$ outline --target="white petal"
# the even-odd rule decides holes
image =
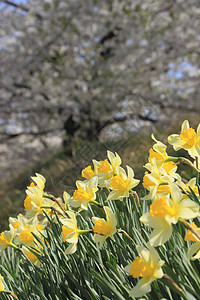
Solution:
[[[69,245],[67,249],[65,251],[66,254],[72,254],[76,252],[77,248],[77,244],[75,243],[70,245]]]
[[[130,292],[130,296],[133,297],[140,297],[151,291],[151,287],[150,285],[152,281],[153,280],[150,280],[146,278],[142,278]]]

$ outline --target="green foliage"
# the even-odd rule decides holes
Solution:
[[[121,201],[107,202],[111,209],[116,212],[116,216],[119,228],[127,232],[132,238],[132,240],[122,233],[116,233],[113,240],[108,238],[101,251],[98,245],[94,243],[91,233],[79,237],[78,248],[76,252],[72,255],[66,255],[65,250],[68,245],[62,241],[62,226],[57,215],[56,221],[47,215],[49,225],[46,229],[46,237],[43,244],[40,239],[36,237],[41,248],[42,255],[32,249],[33,253],[40,259],[41,263],[39,267],[35,266],[29,261],[19,252],[9,248],[1,256],[1,261],[0,272],[4,276],[8,289],[13,291],[17,295],[20,300],[46,299],[50,300],[59,299],[130,299],[129,294],[130,289],[137,283],[137,279],[134,279],[125,272],[124,267],[135,259],[137,255],[135,245],[145,245],[149,238],[151,230],[140,223],[139,218],[143,213],[148,211],[148,205],[147,201],[141,201],[141,206],[138,207],[134,198],[131,196]],[[164,245],[157,249],[161,258],[166,262],[162,269],[182,288],[182,292],[178,291],[165,279],[158,280],[152,284],[152,291],[142,299],[199,299],[198,291],[200,288],[200,279],[199,275],[200,265],[198,261],[190,262],[186,257],[186,244],[183,239],[185,229],[179,224],[170,240]],[[82,215],[77,215],[78,228],[86,229],[93,228],[91,217],[96,216],[103,217],[104,214],[101,209],[92,204],[89,209]],[[99,196],[99,202],[106,200],[106,194],[103,190]],[[1,294],[0,299],[10,299],[10,296],[6,294]]]

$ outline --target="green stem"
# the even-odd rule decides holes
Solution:
[[[91,230],[78,230],[78,234],[81,235],[91,232]]]

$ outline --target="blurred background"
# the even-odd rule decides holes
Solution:
[[[171,1],[157,0],[41,0],[0,0],[0,200],[0,224],[5,227],[7,218],[23,209],[24,191],[29,183],[29,177],[36,172],[43,174],[48,180],[47,190],[58,196],[65,190],[69,192],[73,190],[75,180],[80,177],[81,170],[90,163],[92,158],[105,159],[107,149],[119,152],[125,162],[133,167],[137,178],[142,178],[142,167],[148,156],[148,149],[153,144],[150,136],[152,132],[163,142],[167,142],[167,135],[179,131],[183,120],[188,119],[193,127],[199,123],[200,102],[199,98],[200,80],[200,1],[175,0]]]

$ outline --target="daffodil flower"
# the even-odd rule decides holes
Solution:
[[[190,182],[185,183],[182,181],[178,181],[179,186],[185,191],[191,193],[191,189],[194,192],[198,199],[200,197],[199,194],[198,186],[196,184],[196,177],[193,178],[188,181]],[[184,197],[187,198],[189,197],[185,194]]]
[[[46,219],[40,222],[35,218],[30,220],[25,217],[22,220],[22,222],[19,227],[18,230],[19,231],[15,238],[16,245],[17,244],[21,244],[26,246],[30,246],[34,247],[35,243],[35,241],[34,237],[32,233],[34,233],[36,236],[41,237],[41,231],[42,233],[45,231],[43,231],[46,225],[47,221]]]
[[[160,161],[162,163],[166,160],[168,156],[166,151],[167,147],[166,145],[161,142],[157,140],[156,139],[152,133],[151,137],[156,143],[156,145],[155,143],[151,149],[150,147],[149,154],[149,162],[151,162],[154,157],[157,160],[155,161]]]
[[[15,238],[15,233],[13,229],[11,227],[10,231],[4,231],[0,233],[0,250],[5,250],[8,246],[9,248],[9,246],[17,249],[18,248],[13,242],[14,236]]]
[[[188,151],[189,155],[194,158],[198,156],[200,156],[200,123],[197,128],[197,132],[192,128],[190,126],[188,120],[185,120],[182,124],[180,136],[179,134],[173,134],[168,137],[168,140],[169,144],[173,145],[174,150],[177,151],[181,149],[182,148]]]
[[[43,214],[43,210],[45,207],[49,207],[48,208],[55,205],[55,204],[52,200],[45,197],[45,195],[41,189],[37,186],[29,186],[26,191],[27,196],[24,202],[24,205],[26,213],[26,217],[30,219],[42,214]],[[51,211],[50,208],[47,212],[47,210],[44,210],[48,213],[52,212]]]
[[[98,174],[98,168],[99,162],[93,159],[92,162],[93,162],[94,170],[93,172],[91,165],[90,167],[90,165],[83,169],[81,174],[83,175],[81,176],[87,179],[90,179],[96,175]]]
[[[9,217],[9,225],[10,229],[12,229],[15,233],[15,234],[19,233],[20,227],[21,225],[22,227],[24,216],[24,214],[23,216],[20,212],[20,214],[18,214],[17,218]]]
[[[37,175],[30,178],[36,183],[36,184],[39,189],[40,189],[43,193],[45,185],[46,181],[46,180],[41,174],[37,173],[34,174]]]
[[[67,254],[72,254],[77,250],[77,246],[78,240],[79,235],[84,234],[89,232],[89,230],[81,230],[77,228],[76,216],[74,212],[68,211],[67,213],[69,217],[70,218],[65,218],[61,219],[61,223],[63,224],[62,229],[63,238],[63,242],[67,241],[67,242],[71,244],[72,245],[69,245],[65,252]]]
[[[110,189],[112,190],[108,196],[107,200],[105,201],[112,200],[118,200],[118,199],[122,201],[124,197],[128,197],[130,192],[133,188],[139,184],[140,180],[134,179],[134,172],[131,167],[127,166],[127,175],[125,171],[122,167],[118,167],[117,175],[112,178],[110,184]]]
[[[143,277],[142,278],[130,292],[130,296],[133,297],[141,297],[147,293],[151,291],[151,283],[155,280],[163,277],[163,273],[162,268],[164,261],[159,259],[160,258],[157,252],[153,247],[148,244],[148,249],[142,246],[136,246],[137,251],[139,255],[132,263],[125,267],[125,269],[129,274],[135,278],[139,277]]]
[[[195,243],[191,245],[188,251],[187,255],[188,259],[195,260],[200,258],[200,239],[199,239],[189,230],[188,230],[185,236],[185,241],[191,241],[195,242]],[[196,231],[200,236],[200,228],[198,228],[194,222],[190,225],[197,230]]]
[[[117,221],[115,215],[109,206],[105,206],[103,207],[106,214],[106,220],[96,217],[92,217],[92,221],[95,225],[94,227],[94,231],[95,235],[94,236],[94,240],[96,243],[100,243],[100,248],[102,248],[102,246],[105,240],[109,237],[113,237],[117,230],[116,229]]]
[[[93,177],[89,180],[85,182],[83,181],[76,181],[76,183],[77,189],[74,191],[73,196],[72,198],[68,200],[68,203],[73,207],[80,207],[85,210],[87,210],[87,205],[90,203],[96,203],[95,198],[96,200],[96,193],[98,189],[97,185],[98,183],[98,179],[96,175],[95,177]]]
[[[194,202],[194,201],[184,198],[180,190],[176,184],[170,184],[171,198],[163,196],[157,199],[151,204],[149,213],[144,214],[140,219],[142,223],[153,228],[153,232],[151,234],[149,241],[152,246],[159,246],[163,244],[171,237],[172,231],[172,224],[176,224],[180,218],[187,219],[192,219],[198,216],[199,209],[199,205]]]
[[[156,159],[154,156],[151,161],[151,162],[146,164],[145,167],[150,173],[146,172],[143,178],[143,185],[150,193],[141,199],[146,200],[150,200],[154,201],[157,198],[164,195],[167,196],[170,192],[169,183],[171,183],[175,181],[175,179],[181,181],[180,177],[176,172],[177,168],[175,164],[172,162],[168,162],[160,164]]]
[[[108,150],[107,153],[107,157],[109,158],[102,161],[100,161],[92,160],[94,168],[94,171],[93,171],[91,166],[86,167],[82,172],[82,177],[89,179],[94,178],[92,177],[97,176],[98,180],[98,185],[101,187],[109,187],[109,184],[111,179],[117,172],[117,170],[121,163],[121,159],[119,155],[116,152],[115,154]]]

